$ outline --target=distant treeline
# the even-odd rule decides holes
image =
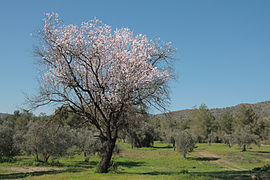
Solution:
[[[201,143],[208,143],[209,145],[213,142],[224,143],[230,147],[234,145],[239,145],[245,152],[248,146],[253,143],[259,145],[262,143],[266,144],[270,144],[270,102],[264,102],[253,105],[243,104],[234,107],[209,110],[205,104],[191,110],[181,111],[157,115],[151,115],[142,110],[135,108],[129,110],[127,117],[126,124],[122,125],[118,134],[120,140],[129,143],[132,148],[148,147],[153,146],[153,141],[162,141],[172,145],[176,149],[185,157],[186,153],[192,151],[196,142]],[[16,111],[11,115],[6,116],[0,119],[0,161],[11,161],[15,155],[26,154],[32,155],[38,161],[48,162],[62,156],[68,156],[76,154],[83,154],[87,162],[91,155],[103,155],[105,146],[103,141],[100,137],[99,132],[86,120],[75,114],[70,112],[68,108],[58,108],[53,115],[49,116],[43,114],[36,116],[26,111]],[[114,152],[119,153],[119,147],[116,147]]]

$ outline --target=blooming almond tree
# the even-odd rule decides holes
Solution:
[[[56,13],[45,14],[44,25],[39,34],[41,41],[41,45],[37,48],[36,52],[40,59],[41,80],[40,93],[32,102],[37,106],[54,103],[64,106],[83,117],[84,122],[91,123],[98,129],[100,138],[106,143],[106,149],[101,160],[98,171],[105,174],[108,170],[112,154],[119,131],[126,122],[127,111],[132,107],[146,107],[150,105],[157,107],[161,107],[167,99],[168,92],[167,85],[172,73],[169,62],[174,52],[170,43],[163,43],[159,40],[148,40],[143,34],[135,35],[128,28],[118,29],[112,32],[111,27],[96,19],[84,22],[80,26],[72,25],[64,25]]]

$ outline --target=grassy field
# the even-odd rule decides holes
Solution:
[[[166,144],[156,142],[152,148],[130,149],[129,145],[120,142],[121,152],[113,157],[114,164],[111,172],[107,174],[101,174],[95,173],[100,158],[95,156],[90,159],[89,163],[85,163],[82,156],[79,155],[71,157],[62,158],[57,161],[48,164],[44,164],[33,161],[33,158],[28,156],[18,156],[15,161],[11,163],[0,163],[0,179],[20,179],[18,178],[33,179],[95,179],[99,180],[114,179],[144,179],[149,180],[153,179],[157,180],[162,179],[244,179],[250,179],[254,175],[266,178],[266,174],[260,174],[259,171],[250,171],[255,168],[270,164],[270,146],[260,146],[262,147],[251,146],[247,152],[240,152],[240,147],[234,147],[230,148],[223,144],[214,144],[210,145],[204,144],[196,144],[197,148],[187,156],[187,159],[183,159],[181,155],[175,151]]]

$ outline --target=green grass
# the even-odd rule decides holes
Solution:
[[[242,152],[242,148],[238,147],[239,146],[234,146],[230,148],[224,144],[220,144],[216,143],[209,146],[210,145],[204,144],[200,144],[198,147],[195,151],[195,152],[202,151],[208,151],[223,157],[228,160],[239,166],[240,166],[245,169],[253,169],[253,168],[262,166],[266,164],[270,164],[270,147],[268,146],[263,146],[259,147],[255,145],[253,145],[249,146],[246,152]]]
[[[0,163],[0,179],[18,178],[35,179],[95,179],[99,180],[114,179],[147,179],[145,180],[177,179],[250,179],[251,174],[250,170],[256,167],[260,167],[270,162],[269,153],[270,155],[270,146],[263,146],[260,148],[254,146],[246,152],[241,152],[239,147],[230,148],[223,144],[213,144],[209,146],[206,144],[198,144],[194,152],[190,153],[187,157],[187,159],[183,159],[181,155],[175,151],[166,144],[155,142],[154,147],[150,148],[138,148],[131,149],[129,145],[122,143],[118,144],[123,148],[122,153],[113,157],[113,160],[117,168],[115,171],[105,174],[96,173],[96,169],[100,160],[100,158],[96,156],[91,157],[89,163],[84,162],[83,156],[79,155],[71,157],[60,158],[57,162],[45,164],[35,162],[32,157],[26,156],[17,157],[17,161],[10,163]],[[14,172],[2,170],[7,167],[26,167],[28,166],[51,167],[57,167],[57,169],[47,171],[23,172]],[[232,170],[220,163],[217,163],[219,158],[203,157],[200,156],[200,152],[209,152],[219,156],[223,159],[242,168],[242,170]]]

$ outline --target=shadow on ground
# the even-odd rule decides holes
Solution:
[[[203,161],[215,161],[220,159],[221,158],[209,157],[188,157],[186,158],[190,160]]]
[[[158,171],[147,172],[137,173],[124,173],[122,174],[127,174],[146,175],[154,175],[152,176],[158,175],[162,175],[175,176],[183,174],[189,175],[192,177],[200,179],[200,177],[216,178],[221,179],[240,180],[244,180],[251,179],[252,175],[250,171],[229,171],[211,172],[188,172],[188,170],[185,170],[181,172],[171,171],[162,172]]]
[[[80,172],[83,170],[81,169],[67,168],[69,169],[62,170],[58,170],[42,171],[30,172],[22,173],[24,172],[20,173],[14,173],[4,174],[0,174],[0,179],[16,179],[23,178],[31,176],[36,176],[47,175],[63,173],[72,172],[70,173]]]
[[[128,168],[141,166],[146,163],[142,161],[136,161],[138,162],[132,161],[118,161],[115,163],[119,166],[127,167]]]
[[[172,146],[168,145],[169,146],[157,147],[153,146],[152,148],[157,149],[165,149],[174,148]]]
[[[77,161],[70,165],[66,165],[62,164],[57,167],[65,168],[66,169],[56,170],[41,171],[27,172],[20,172],[8,173],[0,174],[0,179],[16,179],[23,178],[31,176],[38,176],[55,174],[66,173],[73,173],[85,171],[85,169],[95,168],[98,163],[98,161],[91,161],[87,162]]]
[[[270,152],[268,151],[251,151],[255,153],[260,153],[269,154]]]

